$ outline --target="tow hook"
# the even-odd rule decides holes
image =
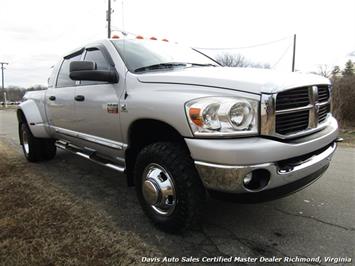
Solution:
[[[344,139],[340,137],[337,137],[335,140],[336,143],[339,143],[344,141]]]

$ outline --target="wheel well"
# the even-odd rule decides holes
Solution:
[[[135,163],[137,156],[141,149],[148,145],[156,142],[160,142],[165,141],[178,143],[185,148],[189,154],[189,151],[184,139],[176,129],[168,124],[164,122],[156,120],[148,119],[142,119],[134,122],[130,127],[128,131],[128,147],[125,153],[126,162],[126,166],[127,182],[129,186],[134,186],[133,177],[133,172]]]
[[[23,144],[22,135],[21,133],[20,135],[21,125],[21,124],[26,123],[27,123],[26,117],[25,116],[22,110],[20,109],[17,110],[18,127],[19,137],[20,142],[21,146]]]
[[[27,123],[26,117],[25,116],[22,110],[20,109],[17,110],[17,114],[18,122],[21,123]]]

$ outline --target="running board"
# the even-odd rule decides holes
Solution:
[[[95,151],[89,151],[85,152],[85,150],[83,150],[69,143],[62,141],[56,141],[55,145],[59,148],[73,153],[87,159],[100,165],[105,166],[112,169],[120,172],[124,172],[125,171],[125,167],[119,166],[115,164],[111,161],[97,156]]]

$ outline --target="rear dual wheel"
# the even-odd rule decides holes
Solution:
[[[54,143],[55,141],[52,139],[37,138],[33,136],[27,124],[25,123],[19,123],[19,133],[20,141],[25,156],[28,161],[33,162],[37,162],[45,160],[49,160],[54,158],[56,154],[56,147]]]

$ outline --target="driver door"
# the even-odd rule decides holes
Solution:
[[[104,155],[123,158],[122,149],[118,148],[122,146],[122,138],[120,125],[119,102],[119,97],[123,90],[123,79],[116,83],[112,83],[97,81],[81,81],[75,89],[74,101],[75,115],[75,119],[74,130],[78,132],[82,135],[84,140],[82,145],[91,148]],[[98,46],[85,49],[83,60],[95,62],[98,70],[108,70],[112,68],[113,64],[108,52],[106,52],[104,46]]]

